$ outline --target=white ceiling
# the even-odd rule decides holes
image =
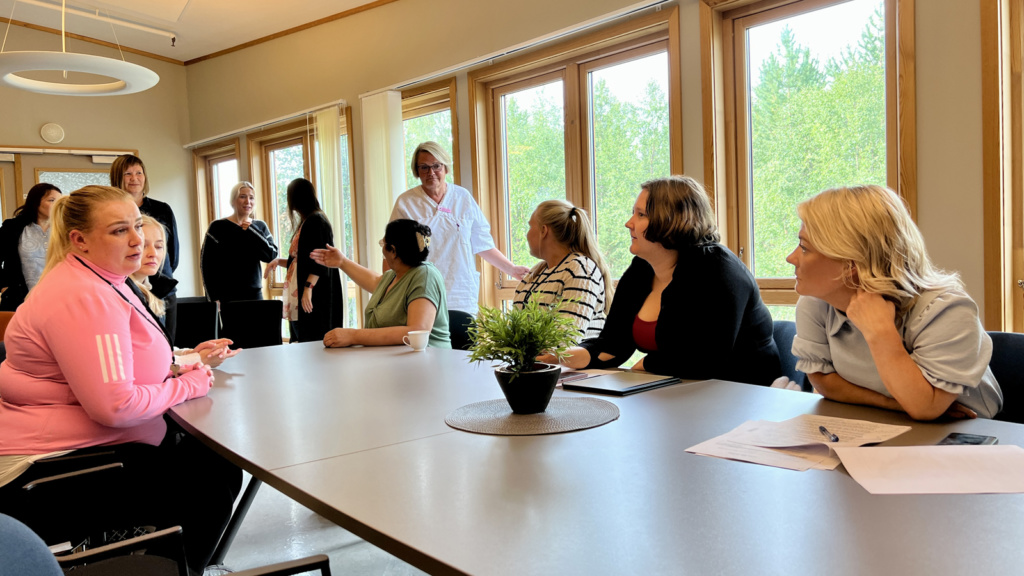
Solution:
[[[68,13],[65,27],[68,32],[114,43],[181,61],[194,59],[368,4],[374,0],[98,0],[87,3],[68,0],[67,7],[99,14],[175,33],[177,39],[174,48],[166,37],[121,26],[111,24]],[[15,0],[0,0],[0,16],[59,30],[61,26],[60,11],[36,6]],[[52,0],[39,0],[59,8],[61,2]],[[5,51],[17,51],[19,47],[8,42]],[[55,46],[59,49],[59,39],[55,35]]]

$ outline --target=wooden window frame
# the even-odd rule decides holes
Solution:
[[[192,160],[194,169],[195,189],[196,196],[194,221],[198,224],[195,231],[197,242],[196,246],[202,246],[208,227],[216,217],[216,201],[212,171],[212,164],[227,158],[233,158],[240,162],[239,154],[240,141],[237,137],[208,144],[202,147],[192,150]],[[197,262],[197,269],[201,279],[201,271]]]
[[[738,96],[743,88],[742,67],[736,66],[734,56],[736,52],[734,22],[773,10],[772,20],[839,3],[843,0],[765,0],[755,3],[738,0],[700,0],[700,30],[705,184],[715,207],[724,243],[750,267],[750,211],[742,208],[750,205],[749,192],[744,184],[747,172],[745,147],[745,107]],[[887,185],[904,198],[915,221],[917,212],[916,139],[916,96],[914,42],[914,0],[885,0],[886,84],[886,100]],[[758,278],[763,301],[769,305],[792,305],[796,303],[795,278]]]
[[[457,102],[456,79],[452,78],[413,88],[402,91],[402,122],[412,119],[446,110],[450,110],[452,131],[452,142],[453,180],[456,185],[461,185],[459,135],[457,114],[453,104]]]
[[[674,6],[635,17],[620,23],[471,72],[468,77],[474,196],[492,226],[492,235],[499,250],[507,254],[505,222],[504,181],[498,153],[500,132],[494,103],[506,87],[512,85],[526,86],[530,80],[556,75],[562,75],[565,103],[566,199],[593,214],[588,151],[584,149],[588,136],[583,133],[587,111],[581,95],[589,63],[664,42],[669,62],[668,88],[670,133],[670,172],[676,174],[683,174],[683,139],[680,41],[679,36],[679,8]],[[508,285],[503,274],[491,266],[481,266],[481,302],[494,306],[512,297],[515,285]]]
[[[985,329],[1020,332],[1024,330],[1024,198],[1024,87],[1022,83],[1022,63],[1024,59],[1024,0],[981,0],[983,175],[983,212]]]

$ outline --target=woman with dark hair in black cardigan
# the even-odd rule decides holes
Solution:
[[[773,320],[761,299],[757,284],[747,267],[721,243],[710,202],[700,184],[686,176],[674,176],[645,182],[626,225],[631,237],[630,251],[636,256],[621,278],[600,337],[583,340],[564,363],[573,368],[604,368],[622,365],[638,348],[646,354],[632,369],[690,379],[718,379],[769,386],[781,373],[778,351],[773,339]],[[538,361],[553,361],[548,354]]]
[[[13,218],[4,221],[0,229],[0,286],[3,290],[0,299],[0,311],[15,311],[24,301],[28,293],[37,283],[44,268],[49,234],[50,209],[53,203],[61,194],[60,189],[49,183],[40,183],[33,186],[28,193],[24,204],[15,210]]]
[[[280,258],[269,262],[264,274],[264,278],[270,278],[277,266],[287,266],[285,286],[284,316],[289,322],[292,342],[304,342],[321,341],[329,330],[343,325],[343,304],[339,271],[316,263],[309,257],[313,250],[334,243],[333,230],[317,199],[315,188],[307,179],[298,178],[289,183],[287,190],[288,209],[295,231],[291,241],[287,259]]]

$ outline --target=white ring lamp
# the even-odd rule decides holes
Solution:
[[[45,51],[0,52],[0,80],[11,86],[38,93],[56,95],[91,96],[119,95],[136,93],[149,89],[158,83],[159,77],[156,73],[144,67],[124,61],[88,54]],[[115,82],[87,84],[75,84],[41,81],[18,76],[19,72],[44,70],[71,71],[93,74],[116,78]]]

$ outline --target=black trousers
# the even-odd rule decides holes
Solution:
[[[125,530],[138,526],[152,526],[159,529],[182,525],[185,551],[190,569],[201,574],[210,560],[230,517],[233,503],[241,488],[241,471],[187,434],[180,433],[174,425],[161,446],[130,444],[76,450],[71,455],[93,454],[86,458],[47,463],[36,463],[12,482],[0,488],[0,511],[25,523],[49,545],[70,540],[74,546],[86,538],[96,538],[115,530]],[[41,484],[28,491],[22,486],[36,479],[104,464],[110,462],[122,462],[124,467]]]

